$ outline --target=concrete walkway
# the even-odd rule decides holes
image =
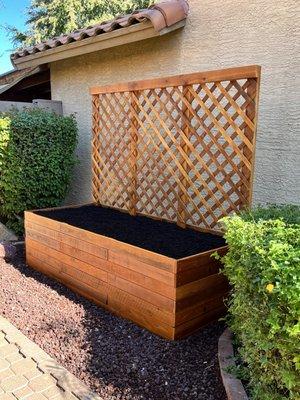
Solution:
[[[93,393],[81,382],[76,377],[60,366],[47,354],[39,347],[25,336],[4,318],[0,316],[0,400],[66,400],[101,400],[101,398]]]

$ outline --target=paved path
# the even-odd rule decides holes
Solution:
[[[47,354],[39,347],[25,336],[16,328],[0,315],[0,400],[81,400],[101,400],[101,398],[93,393],[81,382],[76,377],[60,366]]]

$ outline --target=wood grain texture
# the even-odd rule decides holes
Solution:
[[[248,66],[151,80],[125,83],[91,89],[93,101],[93,127],[92,170],[93,194],[95,202],[102,205],[126,211],[133,215],[145,215],[176,223],[182,227],[191,227],[219,233],[221,228],[218,222],[220,218],[249,205],[252,197],[254,156],[255,152],[260,66]]]
[[[163,337],[171,340],[191,334],[202,326],[216,319],[225,309],[223,299],[229,291],[226,279],[218,273],[219,265],[217,261],[211,258],[212,251],[202,253],[178,260],[162,256],[115,240],[111,241],[106,237],[79,229],[64,223],[60,223],[27,211],[25,219],[26,235],[26,262],[32,267],[64,284],[74,291],[101,306],[150,330]],[[227,251],[225,247],[218,250],[223,254]]]
[[[260,76],[261,67],[256,65],[243,67],[231,68],[220,70],[208,71],[196,73],[179,75],[163,78],[152,79],[140,81],[126,82],[117,84],[102,86],[95,86],[90,89],[90,94],[101,94],[105,93],[133,91],[139,90],[152,89],[159,87],[165,87],[182,85],[183,86],[198,83],[206,83],[236,79],[256,78]]]

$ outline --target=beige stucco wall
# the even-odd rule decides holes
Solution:
[[[73,203],[89,201],[91,197],[90,152],[91,128],[91,100],[88,87],[112,83],[236,66],[259,64],[263,67],[262,77],[254,189],[254,202],[300,203],[300,155],[299,112],[299,84],[296,80],[297,66],[299,71],[299,64],[296,27],[300,22],[299,0],[250,0],[190,0],[190,16],[185,29],[158,39],[153,39],[92,54],[53,63],[51,67],[52,98],[63,102],[64,114],[76,113],[80,131],[78,152],[80,163],[75,172],[71,191],[67,201]]]

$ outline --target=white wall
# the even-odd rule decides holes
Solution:
[[[261,88],[254,188],[254,202],[300,203],[300,160],[299,107],[299,81],[296,83],[296,74],[299,70],[299,43],[297,43],[297,26],[300,26],[300,2],[296,0],[263,1],[259,0],[246,1],[242,0],[190,0],[190,15],[187,25],[183,31],[173,33],[161,38],[149,40],[51,64],[52,96],[54,100],[62,100],[65,113],[76,113],[80,131],[80,141],[78,151],[81,162],[75,171],[72,189],[67,202],[74,203],[89,201],[91,197],[90,182],[91,99],[89,93],[89,86],[112,83],[237,66],[256,64],[262,65],[262,83]]]

